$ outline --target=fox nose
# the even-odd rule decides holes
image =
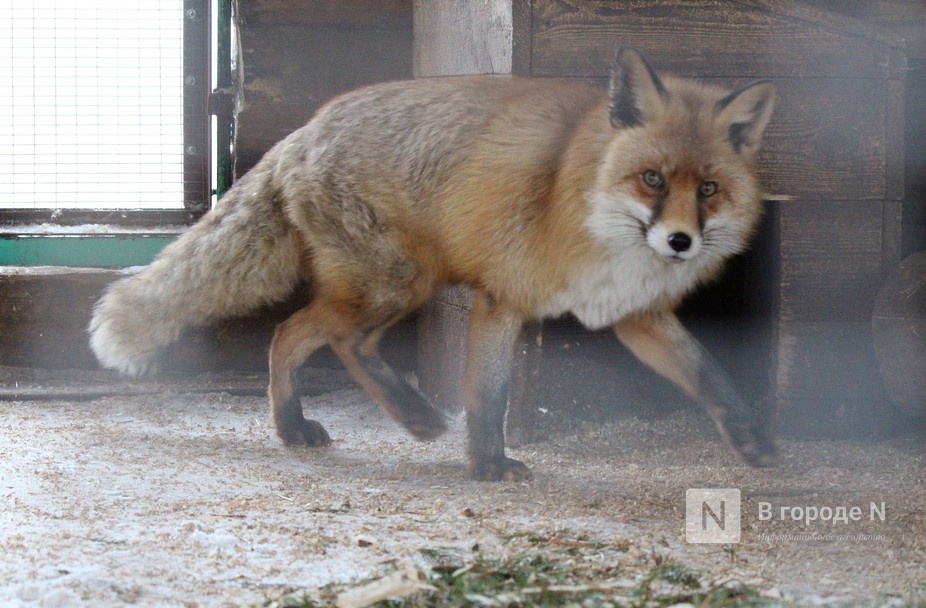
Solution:
[[[683,232],[678,232],[668,235],[668,244],[675,252],[680,253],[687,251],[692,246],[692,238],[687,234]]]

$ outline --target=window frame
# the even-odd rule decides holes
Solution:
[[[95,224],[112,225],[117,233],[119,227],[136,229],[150,227],[191,225],[210,209],[213,195],[212,178],[212,117],[210,113],[211,81],[211,2],[207,0],[184,0],[183,5],[183,189],[183,207],[179,209],[76,209],[60,208],[0,209],[0,230],[15,235],[17,226],[43,224],[62,227]],[[229,0],[219,0],[220,11],[223,4],[229,4]]]

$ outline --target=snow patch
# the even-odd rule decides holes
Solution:
[[[107,224],[84,224],[71,226],[57,224],[43,223],[41,224],[31,224],[7,226],[0,227],[0,236],[97,236],[140,235],[154,235],[165,236],[180,234],[189,227],[181,225],[172,225],[137,227]]]

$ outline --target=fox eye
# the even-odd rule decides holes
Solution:
[[[648,169],[642,175],[642,180],[646,185],[655,190],[660,190],[664,188],[665,184],[665,180],[662,174],[654,170]]]
[[[718,190],[718,183],[711,181],[705,181],[700,184],[699,191],[700,195],[706,198],[713,196]]]

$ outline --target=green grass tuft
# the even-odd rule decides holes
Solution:
[[[602,558],[601,545],[586,542],[584,538],[568,542],[560,532],[551,539],[530,535],[521,536],[527,549],[504,557],[465,554],[455,549],[424,549],[420,551],[421,560],[429,566],[422,581],[431,587],[408,596],[381,601],[372,605],[381,608],[481,607],[516,608],[544,608],[565,607],[588,608],[656,608],[688,603],[703,608],[751,607],[772,605],[754,590],[744,586],[714,585],[707,584],[698,572],[682,564],[651,555],[648,566],[637,563],[629,565],[626,571],[611,560],[627,550],[625,545],[610,545],[610,557]],[[337,597],[346,587],[329,587],[315,596],[288,596],[265,604],[265,608],[317,608],[334,605]]]

